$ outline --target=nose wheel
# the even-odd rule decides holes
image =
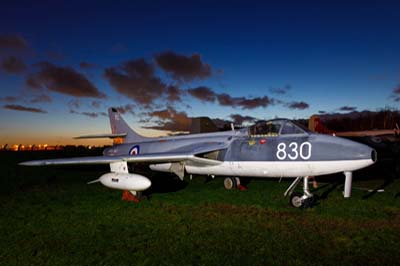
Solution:
[[[286,196],[290,196],[290,205],[296,208],[309,208],[313,206],[315,198],[314,197],[312,193],[311,192],[310,194],[308,181],[309,177],[307,176],[305,177],[300,177],[296,178],[286,191],[284,194]],[[293,192],[296,187],[303,178],[303,194],[297,192]]]
[[[296,192],[294,192],[290,197],[290,205],[296,208],[309,208],[313,206],[314,202],[314,196],[306,197],[300,193]]]

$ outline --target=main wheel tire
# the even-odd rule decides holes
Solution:
[[[224,179],[224,185],[225,189],[230,190],[231,190],[237,187],[237,185],[236,178],[229,177]]]
[[[302,198],[303,195],[301,193],[295,192],[290,196],[290,202],[291,206],[296,207],[294,208],[299,208],[303,207],[304,203],[304,202]]]

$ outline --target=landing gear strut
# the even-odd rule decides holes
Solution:
[[[305,177],[297,177],[289,187],[284,194],[285,197],[290,195],[290,204],[294,207],[298,208],[302,207],[303,208],[307,208],[312,207],[312,206],[314,202],[314,197],[312,193],[310,192],[309,187],[308,181],[309,177],[307,176]],[[303,180],[303,194],[295,192],[293,192],[294,190],[301,180],[302,178]]]

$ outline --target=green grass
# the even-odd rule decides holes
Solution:
[[[67,168],[25,168],[16,166],[16,162],[27,159],[29,154],[24,157],[2,156],[2,168],[0,198],[0,265],[400,265],[400,197],[396,197],[400,191],[398,180],[386,187],[385,192],[363,199],[369,192],[354,189],[352,198],[344,199],[341,193],[343,186],[330,182],[314,193],[318,195],[327,195],[314,208],[303,210],[291,208],[282,195],[290,182],[271,180],[253,180],[249,185],[249,191],[227,191],[223,189],[221,178],[205,183],[203,177],[195,177],[184,189],[168,193],[153,193],[149,199],[137,204],[121,201],[121,192],[109,189],[98,184],[86,185],[87,181],[95,179],[108,169],[91,167]],[[359,182],[363,187],[383,183],[379,180]]]

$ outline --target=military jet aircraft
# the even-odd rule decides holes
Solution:
[[[131,195],[137,195],[151,186],[151,182],[147,177],[134,173],[129,172],[128,164],[141,163],[148,163],[151,170],[174,173],[182,179],[187,174],[194,174],[226,177],[223,183],[226,189],[236,188],[240,183],[240,177],[279,178],[296,178],[283,195],[290,196],[290,203],[295,207],[310,207],[313,201],[313,196],[308,187],[308,177],[343,172],[346,176],[344,197],[350,197],[352,177],[352,171],[366,167],[374,163],[377,158],[375,150],[365,145],[337,137],[312,133],[298,124],[286,119],[276,119],[268,121],[261,121],[250,127],[231,131],[152,138],[141,136],[129,127],[115,107],[108,110],[112,130],[112,134],[86,135],[78,138],[94,138],[105,137],[123,140],[117,144],[105,149],[102,156],[39,160],[24,162],[20,165],[31,166],[52,165],[89,164],[110,164],[110,172],[103,175],[97,180],[91,182],[99,182],[110,188],[130,191]],[[303,194],[293,193],[295,188],[303,179]]]

